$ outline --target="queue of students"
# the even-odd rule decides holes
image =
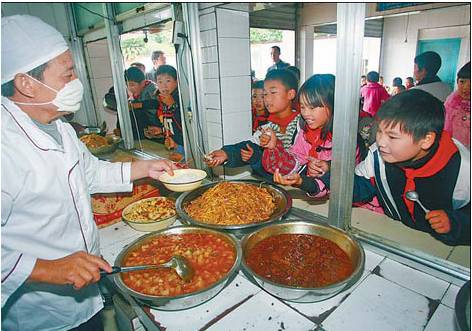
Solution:
[[[424,88],[411,88],[395,95],[382,98],[373,114],[369,114],[375,124],[374,139],[367,152],[362,151],[363,144],[359,142],[355,172],[353,202],[381,212],[411,228],[428,233],[433,237],[448,245],[470,245],[470,127],[470,62],[458,74],[458,90],[449,97],[445,108],[443,102]],[[211,167],[222,165],[232,167],[250,165],[256,175],[279,184],[296,187],[304,191],[312,198],[328,197],[329,193],[332,138],[332,124],[334,113],[334,76],[329,74],[315,74],[306,81],[297,92],[293,84],[289,83],[294,74],[285,69],[277,69],[268,72],[264,82],[263,92],[264,104],[268,112],[267,122],[256,129],[252,140],[239,143],[211,152],[207,164]],[[424,75],[419,86],[434,83],[433,91],[444,90],[436,75],[437,70],[433,68],[434,75],[424,73],[426,65],[420,56],[415,59],[415,74]],[[260,83],[253,86],[253,109],[256,128],[263,114],[260,101],[255,97],[262,92]],[[406,198],[407,191],[417,191],[428,212]],[[453,129],[468,133],[463,143],[451,136]],[[292,106],[293,100],[299,100],[301,115]],[[367,80],[378,84],[379,75]]]

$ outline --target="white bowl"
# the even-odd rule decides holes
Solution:
[[[198,169],[178,169],[174,171],[174,176],[171,176],[167,173],[165,173],[159,177],[159,181],[161,181],[167,189],[177,192],[183,192],[190,191],[200,186],[203,180],[207,175],[205,171]]]
[[[127,218],[125,215],[129,213],[127,212],[136,205],[145,201],[157,199],[170,199],[163,197],[152,197],[150,198],[142,199],[131,204],[126,207],[122,212],[122,218],[128,225],[136,230],[140,231],[151,232],[161,230],[170,226],[175,222],[177,217],[177,212],[173,215],[168,217],[150,221],[139,221]]]

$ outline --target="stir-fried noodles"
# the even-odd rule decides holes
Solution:
[[[208,190],[198,198],[184,206],[185,211],[194,219],[204,223],[222,225],[238,225],[262,222],[268,220],[273,213],[276,207],[273,196],[266,188],[262,188],[255,185],[240,183],[221,182]]]

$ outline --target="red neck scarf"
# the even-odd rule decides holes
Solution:
[[[452,140],[449,134],[443,130],[439,143],[438,149],[432,158],[421,167],[416,169],[410,168],[402,168],[405,174],[406,182],[403,195],[403,199],[408,210],[414,221],[414,202],[406,199],[406,191],[415,190],[415,184],[414,179],[418,177],[430,177],[434,175],[444,168],[454,154],[458,151],[457,147]]]
[[[292,112],[290,115],[284,118],[280,118],[275,116],[275,114],[270,114],[268,117],[268,121],[278,125],[280,129],[280,132],[284,133],[286,128],[290,123],[298,114],[298,112]]]
[[[306,125],[304,131],[305,129],[304,135],[305,139],[311,146],[311,148],[309,152],[309,155],[314,158],[317,158],[318,154],[317,149],[318,146],[322,145],[327,141],[332,140],[332,134],[329,132],[324,140],[321,136],[322,134],[322,128],[312,129],[311,129],[307,126]]]

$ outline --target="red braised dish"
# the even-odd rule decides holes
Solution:
[[[217,235],[205,233],[189,233],[185,234],[165,235],[155,237],[151,240],[144,243],[129,253],[123,262],[123,266],[131,266],[147,264],[159,264],[167,262],[174,255],[180,255],[186,258],[195,273],[190,282],[184,282],[173,269],[144,270],[125,273],[121,275],[124,283],[132,289],[143,294],[159,296],[175,296],[195,292],[211,286],[226,275],[232,267],[236,258],[236,253],[232,245]]]
[[[277,283],[289,286],[309,288],[313,288],[320,287],[336,283],[349,277],[353,271],[353,265],[348,255],[335,243],[319,236],[307,234],[279,234],[264,239],[259,242],[251,249],[246,258],[246,264],[258,275]]]

